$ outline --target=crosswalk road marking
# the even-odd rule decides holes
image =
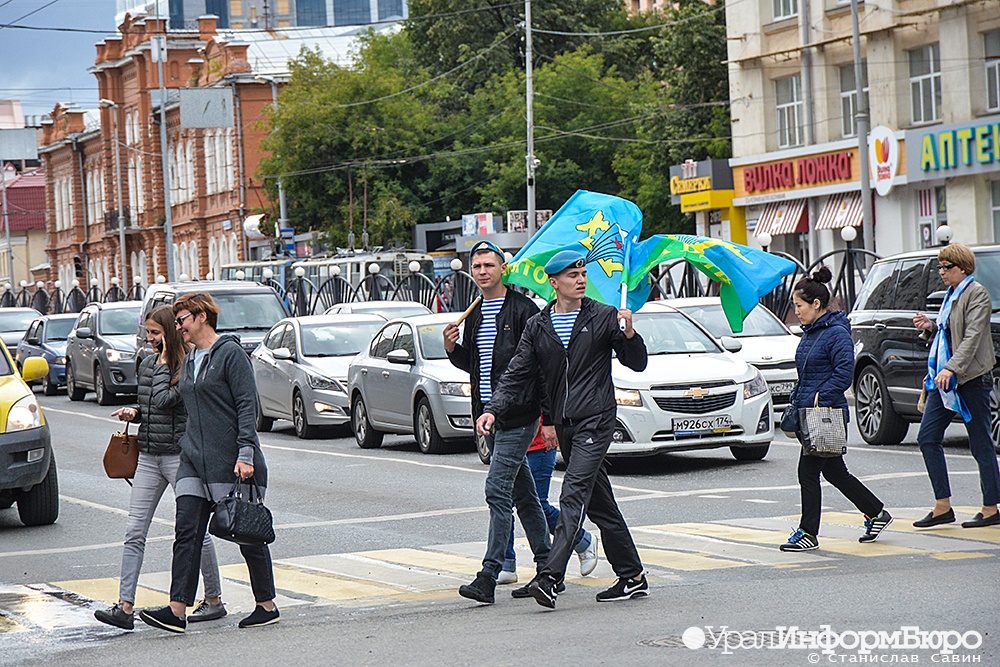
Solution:
[[[850,559],[899,556],[947,561],[951,560],[996,558],[1000,549],[1000,530],[989,528],[969,530],[955,524],[927,530],[912,528],[912,521],[923,516],[927,511],[916,508],[895,511],[896,520],[876,543],[862,545],[856,540],[863,532],[863,516],[854,512],[825,511],[818,551],[785,554],[777,549],[797,524],[798,516],[732,519],[702,523],[679,522],[633,527],[633,536],[653,583],[662,585],[712,576],[713,571],[740,568],[793,568],[802,571],[850,567]],[[483,541],[427,546],[304,556],[273,560],[279,608],[314,605],[360,608],[443,600],[462,603],[455,589],[470,580],[482,565]],[[41,632],[79,630],[94,633],[118,632],[95,621],[92,611],[118,601],[118,579],[100,578],[27,585],[0,585],[0,635],[14,636]],[[224,598],[234,615],[250,609],[254,604],[244,563],[223,565]],[[166,605],[170,583],[169,571],[141,575],[136,602],[139,607]],[[603,588],[613,582],[614,572],[603,557],[592,577],[578,577],[574,557],[569,564],[568,583]],[[534,574],[534,566],[525,539],[518,540],[518,576],[523,584]],[[973,514],[978,508],[955,508],[962,517]]]

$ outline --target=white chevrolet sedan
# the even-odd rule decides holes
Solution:
[[[617,421],[609,456],[646,455],[658,453],[728,447],[737,460],[760,460],[766,456],[773,437],[773,410],[767,383],[759,371],[735,354],[742,345],[732,337],[714,338],[709,332],[680,311],[661,302],[647,304],[634,315],[634,327],[644,338],[649,356],[647,368],[641,372],[632,371],[615,361],[612,368],[617,405]]]

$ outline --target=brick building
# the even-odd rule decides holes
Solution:
[[[319,28],[290,31],[219,31],[215,16],[200,17],[197,31],[168,31],[165,72],[168,161],[175,276],[218,276],[222,264],[247,259],[250,247],[243,231],[243,221],[251,211],[271,208],[257,175],[262,149],[264,113],[288,71],[288,62],[305,46],[319,49],[324,56],[346,66],[356,30],[348,28]],[[51,278],[69,282],[76,276],[85,285],[95,278],[104,290],[117,275],[127,285],[137,277],[146,285],[160,275],[167,276],[160,132],[158,65],[153,61],[153,37],[164,33],[164,19],[126,17],[117,35],[98,44],[96,62],[89,70],[97,79],[103,107],[87,112],[56,107],[44,132],[42,154],[49,182],[47,198]],[[232,128],[190,129],[180,127],[179,88],[224,88],[232,91],[234,124]],[[125,228],[125,272],[120,268],[119,215]],[[122,211],[118,211],[115,140],[119,150]]]

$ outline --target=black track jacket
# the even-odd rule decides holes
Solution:
[[[623,365],[637,372],[644,370],[647,363],[646,345],[637,331],[629,340],[619,328],[616,308],[584,298],[570,337],[568,348],[564,348],[551,323],[552,303],[528,322],[516,352],[499,383],[494,385],[493,399],[483,409],[499,419],[514,409],[524,392],[540,371],[543,377],[548,409],[543,417],[543,424],[560,424],[616,409],[611,371],[612,349]]]

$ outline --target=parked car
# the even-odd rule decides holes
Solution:
[[[668,303],[693,319],[704,327],[718,340],[728,336],[738,339],[743,347],[736,355],[760,370],[768,384],[774,410],[778,416],[789,403],[791,392],[797,379],[795,354],[800,338],[792,333],[787,326],[763,305],[758,305],[747,315],[742,332],[733,334],[718,297],[701,297],[672,299]]]
[[[118,395],[134,396],[137,390],[136,369],[136,335],[142,304],[136,300],[110,303],[90,303],[82,310],[68,339],[66,347],[66,378],[67,392],[71,401],[82,401],[90,389],[94,391],[99,405],[110,405]]]
[[[923,380],[926,374],[930,340],[922,339],[913,324],[914,313],[921,312],[935,320],[947,289],[938,272],[938,248],[900,254],[874,262],[859,293],[850,316],[855,352],[854,396],[857,426],[864,440],[872,444],[898,444],[905,438],[910,423],[919,422],[921,416],[917,408]],[[1000,245],[972,247],[976,260],[975,279],[985,286],[991,295],[993,310],[991,321],[992,339],[1000,365]],[[1000,442],[1000,370],[994,368],[994,389],[990,399],[992,416],[991,425],[994,442]]]
[[[12,356],[16,355],[18,344],[34,320],[39,317],[40,313],[32,308],[12,307],[8,308],[0,308],[0,338]]]
[[[198,292],[210,294],[218,305],[220,310],[217,333],[238,335],[242,346],[248,355],[259,345],[268,331],[280,320],[290,315],[285,303],[272,288],[255,282],[237,281],[203,281],[154,284],[147,290],[142,306],[142,312],[137,333],[138,358],[154,352],[146,340],[145,322],[147,315],[160,306],[172,305],[181,295]]]
[[[352,358],[369,345],[373,337],[385,323],[384,318],[362,315],[288,317],[274,326],[251,356],[256,382],[259,406],[257,429],[269,432],[275,419],[290,419],[299,438],[314,437],[321,426],[341,425],[349,422],[351,413],[347,390],[349,365]]]
[[[9,508],[16,502],[20,521],[27,526],[49,525],[57,519],[59,510],[59,494],[56,463],[51,444],[50,432],[43,413],[33,392],[27,384],[45,377],[49,371],[45,358],[33,357],[25,360],[19,374],[8,351],[4,350],[0,355],[0,417],[4,426],[0,436],[0,510]]]
[[[643,336],[649,355],[647,369],[636,373],[614,360],[612,370],[617,405],[617,420],[608,456],[647,455],[658,453],[728,447],[737,460],[760,460],[766,456],[773,437],[773,410],[767,384],[761,372],[735,354],[741,349],[741,342],[728,335],[718,339],[682,312],[663,302],[651,302],[634,315],[634,327]]]
[[[405,318],[417,315],[431,314],[431,310],[421,303],[412,301],[365,301],[336,304],[325,311],[326,315],[339,314],[353,314],[376,315],[385,320],[396,318]]]
[[[57,315],[48,315],[35,318],[17,347],[15,358],[18,368],[22,368],[26,358],[41,357],[47,360],[49,371],[42,379],[43,393],[48,396],[56,394],[58,389],[65,385],[66,349],[69,334],[73,329],[78,316],[76,313]]]
[[[444,348],[443,329],[449,323],[455,321],[455,314],[443,313],[393,320],[383,326],[371,342],[350,364],[348,374],[348,389],[351,400],[352,426],[358,445],[363,448],[375,448],[381,445],[384,433],[414,434],[420,450],[425,453],[443,453],[450,448],[450,441],[471,440],[474,433],[471,412],[471,387],[468,374],[454,367],[447,358]]]

